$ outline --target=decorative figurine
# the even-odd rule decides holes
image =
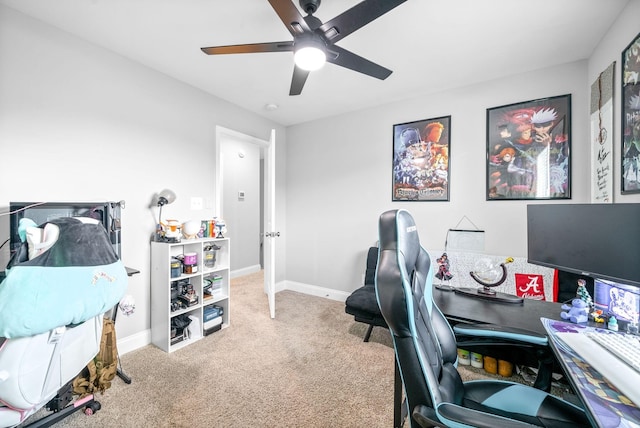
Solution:
[[[586,282],[584,279],[580,279],[576,282],[578,282],[578,286],[576,294],[576,296],[585,302],[589,308],[593,308],[594,304],[591,296],[586,288]]]
[[[223,238],[224,236],[223,235],[227,233],[226,223],[225,220],[218,218],[214,218],[215,222],[215,227],[214,225],[216,232],[215,237],[219,238]]]
[[[446,281],[450,280],[454,277],[450,272],[450,263],[446,252],[436,259],[439,266],[438,271],[435,276],[439,279]]]
[[[562,319],[570,321],[574,323],[583,323],[588,321],[589,307],[587,303],[583,300],[579,298],[572,299],[572,305],[563,304],[561,307],[563,311],[560,315]]]

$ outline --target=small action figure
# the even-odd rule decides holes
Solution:
[[[593,301],[591,296],[586,288],[586,281],[583,279],[579,279],[578,282],[578,286],[576,294],[576,297],[579,298],[585,302],[590,309],[594,307]]]
[[[453,278],[453,276],[450,272],[450,265],[448,257],[446,251],[436,260],[439,266],[438,271],[435,276],[441,280],[447,281]]]

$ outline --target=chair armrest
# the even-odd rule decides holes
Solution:
[[[489,338],[495,338],[542,346],[548,346],[548,339],[546,335],[538,334],[527,330],[506,326],[491,324],[456,324],[453,328],[455,334],[467,336]]]
[[[442,418],[468,426],[480,428],[511,427],[509,428],[526,427],[530,427],[533,425],[501,416],[475,410],[456,405],[452,403],[442,403],[438,408],[438,413]],[[420,407],[426,406],[416,406],[415,412]]]

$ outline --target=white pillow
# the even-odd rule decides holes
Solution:
[[[33,259],[39,254],[38,250],[36,246],[41,244],[42,240],[43,233],[43,229],[36,227],[27,227],[26,230],[26,237],[28,245],[28,256],[29,260]]]
[[[99,222],[98,220],[93,218],[87,217],[73,217],[85,224],[98,224]]]
[[[37,252],[36,256],[40,255],[52,247],[57,240],[59,236],[60,231],[59,226],[51,223],[47,223],[44,228],[42,236],[42,242],[35,245]]]

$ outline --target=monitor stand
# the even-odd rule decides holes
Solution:
[[[466,287],[456,287],[454,291],[458,293],[487,300],[497,302],[506,303],[523,304],[524,298],[515,295],[499,292],[494,291],[487,287],[480,287],[476,288]]]

